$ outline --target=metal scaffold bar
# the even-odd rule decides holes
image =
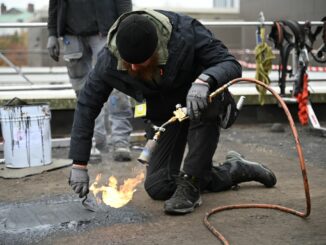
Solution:
[[[47,23],[45,22],[37,22],[21,23],[14,23],[16,22],[11,23],[7,22],[9,23],[0,23],[0,28],[34,28],[47,27]]]
[[[202,24],[209,26],[236,26],[258,26],[263,25],[267,26],[271,26],[275,23],[272,21],[266,21],[262,22],[258,21],[201,21]],[[323,25],[324,23],[321,21],[312,21],[309,23],[313,26]],[[298,21],[299,24],[304,24],[307,22],[303,21]]]

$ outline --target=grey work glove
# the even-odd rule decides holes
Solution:
[[[47,47],[49,53],[52,59],[58,62],[59,61],[60,47],[59,42],[57,38],[58,37],[53,36],[49,36],[48,38]]]
[[[200,83],[194,82],[188,92],[187,99],[187,112],[191,120],[200,120],[201,116],[203,110],[207,108],[208,104],[209,88],[209,84],[207,83]]]
[[[75,193],[79,194],[80,199],[81,198],[85,196],[89,193],[89,177],[87,168],[83,169],[84,168],[74,167],[74,165],[71,169],[68,183],[71,186]]]

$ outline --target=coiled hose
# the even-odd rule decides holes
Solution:
[[[230,244],[225,238],[209,221],[209,217],[216,213],[227,210],[236,209],[262,208],[265,209],[273,209],[288,213],[304,218],[309,216],[311,209],[311,202],[306,168],[301,145],[295,125],[292,117],[289,111],[287,106],[282,98],[272,89],[268,86],[262,82],[258,80],[250,78],[239,78],[231,81],[221,87],[211,94],[210,96],[213,97],[218,94],[223,92],[226,89],[232,85],[243,81],[254,83],[263,87],[271,93],[277,99],[279,103],[282,107],[288,119],[296,145],[298,155],[303,178],[304,189],[305,193],[306,201],[306,208],[305,212],[301,212],[293,209],[278,205],[268,204],[242,204],[222,206],[213,209],[205,215],[204,222],[205,226],[224,244]]]

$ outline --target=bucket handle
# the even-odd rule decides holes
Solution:
[[[22,100],[17,97],[14,97],[14,98],[8,101],[5,105],[5,106],[20,105],[27,105],[27,104],[26,102]],[[14,103],[14,102],[18,102],[19,103]]]

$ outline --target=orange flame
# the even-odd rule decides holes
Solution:
[[[141,173],[134,178],[129,178],[118,188],[118,182],[115,176],[111,176],[108,180],[108,184],[106,187],[105,185],[99,186],[99,182],[101,178],[101,174],[98,174],[94,182],[90,187],[90,189],[95,197],[98,203],[104,202],[105,204],[115,208],[119,208],[127,204],[131,200],[136,189],[133,189],[140,183],[141,183],[144,178],[144,173]],[[102,198],[98,197],[102,195]]]

